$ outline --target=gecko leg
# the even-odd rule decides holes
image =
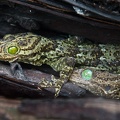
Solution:
[[[66,83],[71,75],[72,72],[74,68],[75,63],[75,59],[72,57],[63,57],[59,59],[59,60],[52,62],[49,64],[54,70],[59,71],[60,71],[60,77],[61,78],[57,79],[52,75],[51,80],[50,82],[45,79],[40,83],[39,84],[40,86],[45,88],[48,87],[54,87],[55,89],[55,97],[56,97],[58,96],[61,89],[64,84],[65,83]]]

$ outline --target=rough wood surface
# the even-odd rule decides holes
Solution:
[[[57,119],[64,120],[68,119],[71,120],[119,120],[120,116],[120,102],[118,101],[109,100],[105,99],[98,98],[94,99],[93,98],[85,99],[39,99],[35,100],[27,99],[15,100],[3,98],[1,96],[0,101],[0,120],[27,120],[25,119],[34,120],[48,120],[46,119],[55,120],[59,120]]]
[[[20,69],[17,65],[15,68],[15,71],[13,75],[9,64],[7,64],[0,62],[0,96],[1,94],[8,97],[15,97],[38,98],[44,97],[51,98],[51,97],[54,98],[54,88],[44,88],[44,89],[40,87],[39,82],[41,82],[43,78],[46,78],[49,82],[51,79],[51,75],[54,74],[52,71],[52,69],[46,68],[45,69],[45,66],[41,67],[34,67],[30,65],[26,65],[27,68],[29,66],[30,68],[25,69],[25,64],[22,64],[22,67],[23,71],[21,74]],[[60,94],[60,96],[69,98],[67,97],[82,97],[86,91],[78,86],[70,82],[67,82],[62,88]],[[44,70],[48,72],[49,71],[51,71],[51,73],[49,74],[40,71],[40,69]],[[37,68],[41,68],[38,70],[37,69]],[[25,77],[22,76],[25,75]],[[19,65],[21,66],[20,63]]]
[[[119,37],[120,38],[119,16],[117,16],[118,20],[117,21],[119,22],[111,22],[106,20],[103,20],[104,17],[98,15],[98,19],[94,19],[94,17],[96,18],[95,14],[87,18],[79,15],[74,11],[73,6],[74,6],[72,3],[76,3],[78,2],[69,0],[65,0],[63,1],[67,1],[66,4],[62,5],[61,4],[57,4],[61,9],[61,6],[65,7],[65,11],[66,10],[71,12],[67,12],[63,12],[63,8],[61,11],[57,11],[59,10],[54,8],[59,8],[55,5],[53,8],[53,6],[56,0],[51,0],[52,5],[49,4],[47,6],[44,1],[44,7],[37,3],[37,6],[32,3],[26,1],[28,0],[7,0],[8,4],[8,6],[6,2],[6,7],[1,5],[4,3],[0,1],[0,9],[1,7],[0,14],[0,26],[1,24],[0,31],[0,35],[2,36],[6,34],[20,32],[25,32],[29,31],[34,32],[41,35],[46,35],[47,32],[49,36],[52,31],[52,35],[56,32],[60,32],[67,34],[81,36],[91,39],[93,41],[103,43],[120,43]],[[72,11],[65,6],[64,5],[68,6],[68,2],[73,2],[69,4],[72,9]],[[111,17],[109,18],[115,19],[115,17]],[[38,1],[43,1],[44,0],[40,0]],[[103,14],[104,13],[105,15],[105,12],[101,13]],[[38,0],[35,0],[33,1],[37,1]],[[48,0],[47,0],[47,4],[48,2]],[[48,7],[49,5],[50,9]],[[14,22],[14,27],[13,25]]]
[[[0,63],[0,95],[3,95],[9,97],[17,97],[17,99],[11,99],[0,97],[0,120],[27,120],[25,119],[34,120],[45,120],[49,119],[54,120],[67,120],[65,119],[74,120],[119,120],[120,116],[120,100],[113,100],[96,97],[90,96],[86,96],[85,94],[84,98],[81,98],[80,94],[79,89],[76,85],[74,87],[69,84],[64,85],[62,90],[61,91],[61,96],[58,98],[54,99],[52,89],[40,90],[37,89],[37,84],[40,80],[40,78],[46,76],[49,80],[50,78],[50,74],[46,74],[42,72],[35,70],[23,69],[25,74],[26,75],[34,81],[34,85],[31,84],[32,80],[31,82],[22,80],[16,78],[11,74],[9,65],[7,65]],[[40,98],[38,99],[30,99],[32,98]],[[29,100],[24,98],[29,97]],[[18,72],[19,74],[19,70],[15,70]],[[66,98],[66,100],[64,96],[68,97]]]

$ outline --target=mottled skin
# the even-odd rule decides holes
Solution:
[[[75,84],[76,84],[81,87],[86,89],[87,90],[88,90],[94,94],[98,95],[99,96],[103,96],[109,98],[111,98],[120,99],[120,75],[116,74],[113,74],[106,71],[103,72],[103,71],[94,70],[94,68],[87,68],[87,67],[85,68],[91,70],[93,72],[92,79],[88,80],[83,79],[82,77],[82,73],[85,69],[80,69],[74,70],[69,80]]]
[[[42,64],[46,64],[51,66],[55,71],[60,71],[60,77],[59,79],[55,79],[53,75],[52,80],[52,82],[46,83],[44,79],[42,83],[39,84],[44,87],[49,87],[54,86],[56,91],[56,97],[58,94],[63,84],[69,79],[74,68],[75,64],[79,64],[81,68],[86,66],[90,66],[97,70],[103,70],[108,71],[114,73],[120,74],[120,46],[118,45],[105,45],[99,44],[83,43],[79,40],[74,37],[71,37],[65,40],[53,40],[40,36],[30,33],[19,33],[21,34],[11,35],[6,35],[2,40],[0,47],[0,60],[5,61],[13,62],[17,61],[18,62],[22,62],[35,65],[37,66],[41,66]],[[13,46],[17,47],[18,51],[14,54],[9,54],[8,49],[12,46]]]

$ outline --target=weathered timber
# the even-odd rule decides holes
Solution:
[[[30,99],[23,99],[17,100],[2,98],[1,96],[0,101],[0,120],[27,120],[25,119],[34,120],[46,120],[51,119],[49,120],[54,120],[58,119],[63,120],[69,119],[70,120],[119,120],[120,116],[120,103],[119,101],[115,101],[104,99],[98,99],[100,98],[92,99],[93,98],[85,99],[43,99],[32,100]]]

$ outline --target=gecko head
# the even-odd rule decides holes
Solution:
[[[119,84],[120,86],[120,77],[119,75],[110,73],[106,71],[95,70],[95,69],[91,67],[92,68],[81,69],[75,70],[71,76],[70,80],[74,83],[83,88],[97,95],[102,96],[113,98],[118,98],[120,93],[119,90],[120,92]]]
[[[16,61],[24,61],[24,59],[26,59],[38,49],[34,49],[34,50],[33,52],[33,47],[35,48],[36,45],[38,40],[37,41],[38,37],[38,36],[31,33],[18,33],[20,34],[13,35],[9,34],[9,35],[4,36],[2,42],[0,44],[0,60],[5,61],[13,62]]]

